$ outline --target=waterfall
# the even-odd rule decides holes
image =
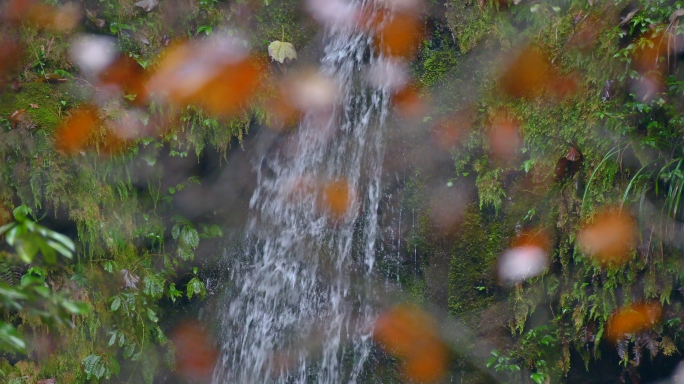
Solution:
[[[326,32],[324,53],[319,71],[339,83],[342,92],[332,113],[323,118],[317,113],[305,113],[297,130],[284,140],[288,150],[267,152],[257,163],[257,185],[250,202],[251,212],[242,254],[230,260],[230,285],[221,314],[221,354],[214,373],[213,384],[312,383],[354,383],[360,380],[371,349],[374,315],[374,289],[371,280],[375,257],[382,156],[382,127],[388,111],[388,91],[370,85],[365,78],[367,68],[380,60],[374,50],[372,37],[350,26],[328,26]],[[337,217],[320,208],[322,188],[297,187],[342,180],[351,197],[347,209]]]

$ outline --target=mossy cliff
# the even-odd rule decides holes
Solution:
[[[655,379],[668,375],[682,347],[678,342],[682,314],[682,243],[666,233],[681,229],[682,209],[679,193],[684,181],[681,176],[682,92],[679,53],[664,48],[656,57],[663,85],[648,94],[640,88],[646,76],[634,63],[656,44],[648,38],[668,29],[683,3],[665,0],[647,3],[558,1],[531,3],[447,0],[431,3],[429,34],[412,69],[434,104],[418,130],[431,131],[442,129],[445,120],[458,121],[464,133],[452,142],[450,164],[443,158],[414,165],[407,183],[405,205],[413,217],[426,218],[403,223],[412,228],[405,256],[408,261],[420,255],[419,272],[409,271],[410,286],[419,287],[418,302],[431,298],[431,292],[448,292],[445,309],[494,341],[493,353],[501,357],[490,369],[516,372],[516,366],[529,372],[526,377],[514,372],[509,379],[518,382],[558,382],[590,379],[582,373],[586,367],[606,370],[606,380]],[[595,262],[576,245],[580,228],[604,209],[618,207],[638,220],[639,232],[625,264],[606,266]],[[496,261],[517,236],[532,231],[548,234],[550,266],[542,275],[508,287],[496,278]],[[558,79],[568,79],[568,88],[554,84],[534,95],[516,94],[504,85],[506,68],[528,49],[538,52]],[[607,322],[618,309],[645,302],[662,304],[662,317],[649,329],[616,341],[607,340]],[[520,143],[514,154],[503,159],[492,142],[493,119],[502,114],[516,125]],[[447,228],[430,218],[447,207],[441,194],[423,193],[424,198],[416,200],[414,191],[434,189],[447,185],[466,198],[466,203],[451,200],[453,222]],[[572,147],[581,152],[581,165],[574,169],[557,169]],[[448,279],[430,281],[431,269],[442,268],[448,263]],[[422,135],[415,135],[411,145],[421,145]]]
[[[44,277],[52,290],[64,292],[89,305],[90,313],[74,318],[75,327],[48,328],[36,317],[20,312],[2,314],[29,342],[26,354],[5,354],[0,357],[0,382],[15,384],[30,384],[55,377],[60,384],[95,382],[145,383],[160,382],[175,367],[174,348],[167,335],[176,320],[170,315],[205,298],[205,279],[211,272],[201,267],[216,260],[208,260],[205,255],[220,255],[221,225],[240,215],[232,201],[220,205],[224,208],[207,207],[211,184],[230,151],[240,151],[240,145],[251,124],[265,120],[268,112],[258,102],[234,118],[215,118],[194,107],[172,112],[152,104],[143,115],[143,124],[164,124],[164,136],[143,138],[114,149],[102,144],[108,127],[129,105],[128,99],[110,100],[97,114],[102,123],[91,135],[88,148],[72,156],[55,150],[55,135],[65,119],[77,108],[92,103],[98,92],[71,63],[69,41],[76,33],[85,32],[115,36],[119,50],[148,70],[157,65],[157,57],[170,42],[217,32],[242,35],[265,62],[268,42],[280,38],[284,28],[288,40],[305,47],[312,35],[313,21],[303,15],[298,1],[221,2],[217,1],[161,2],[151,13],[134,6],[134,1],[90,0],[80,3],[87,14],[75,31],[57,32],[25,24],[0,26],[0,35],[20,41],[24,54],[17,69],[3,78],[0,93],[0,223],[6,224],[15,208],[24,205],[40,223],[63,233],[77,242],[77,260],[58,267],[37,264],[31,273]],[[62,6],[62,1],[46,1],[51,5]],[[206,201],[197,201],[200,194]]]

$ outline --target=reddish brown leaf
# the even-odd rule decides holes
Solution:
[[[145,84],[147,80],[147,73],[143,67],[134,59],[125,55],[121,55],[115,60],[105,69],[98,76],[101,83],[105,85],[118,87],[127,94],[137,95],[134,101],[138,104],[143,104],[148,100]]]
[[[247,57],[238,46],[229,42],[209,41],[195,44],[191,43],[179,44],[169,49],[160,64],[159,69],[152,77],[147,85],[149,90],[164,97],[173,104],[183,106],[194,104],[202,106],[209,112],[216,115],[230,116],[235,114],[245,107],[261,85],[261,76],[265,67],[260,60]],[[219,53],[213,43],[221,48]]]
[[[433,382],[442,377],[445,372],[448,361],[448,351],[440,339],[433,320],[426,314],[416,308],[400,305],[389,310],[379,316],[376,322],[374,338],[390,353],[404,360],[404,372],[412,381],[421,382]]]
[[[194,322],[186,322],[175,328],[171,333],[170,337],[176,349],[176,361],[178,373],[186,379],[203,381],[210,378],[218,355],[212,344],[210,337],[198,323]]]
[[[533,97],[542,92],[550,77],[550,64],[537,48],[528,47],[518,56],[503,75],[500,82],[501,88],[504,93],[512,97]]]
[[[88,106],[81,107],[72,112],[70,117],[56,130],[55,145],[57,149],[68,154],[75,154],[84,149],[91,133],[99,124],[97,109],[93,107]]]
[[[629,334],[635,334],[646,330],[656,325],[662,314],[662,306],[657,302],[639,303],[617,310],[611,317],[608,322],[608,330],[607,334],[609,339],[614,342],[618,341]]]
[[[21,110],[16,110],[9,115],[8,119],[11,123],[14,126],[22,122],[25,115],[25,109],[19,109]]]
[[[401,89],[393,95],[393,99],[392,100],[393,104],[400,116],[409,119],[416,119],[424,116],[427,109],[427,106],[423,98],[420,97],[419,88],[414,84],[409,84]]]
[[[499,111],[494,114],[491,119],[491,125],[488,131],[488,137],[489,147],[492,154],[499,159],[508,160],[512,159],[522,144],[522,140],[519,133],[519,126],[517,120],[508,115],[505,111],[503,112]]]
[[[365,24],[370,25],[371,29],[375,30],[374,37],[376,46],[384,55],[404,58],[408,58],[412,56],[419,46],[425,33],[423,27],[419,12],[392,12],[388,10],[379,11],[371,10],[373,11],[364,12],[365,16],[361,17]]]

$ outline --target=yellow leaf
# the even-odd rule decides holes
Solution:
[[[292,60],[297,58],[297,53],[292,43],[278,41],[274,41],[269,45],[268,50],[269,56],[280,63],[284,63],[286,59]]]

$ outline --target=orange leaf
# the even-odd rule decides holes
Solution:
[[[585,251],[591,255],[593,259],[604,265],[622,264],[628,260],[629,252],[635,245],[636,235],[636,224],[631,216],[616,209],[606,209],[594,217],[593,222],[585,224],[580,231],[578,238],[579,243]]]
[[[22,122],[25,115],[25,109],[19,109],[21,110],[16,110],[9,115],[8,119],[11,123],[14,126]]]
[[[236,64],[230,64],[223,67],[216,76],[203,87],[196,96],[200,105],[204,106],[208,112],[218,115],[231,115],[236,113],[245,106],[258,89],[262,68],[260,64],[255,60],[246,60]]]
[[[616,311],[609,320],[608,325],[608,338],[613,341],[617,341],[629,334],[633,334],[641,332],[650,328],[656,324],[660,319],[662,312],[662,307],[658,302],[634,304]]]
[[[509,160],[514,157],[522,142],[519,132],[519,125],[517,121],[504,112],[498,112],[493,115],[490,128],[488,131],[488,138],[490,151],[497,157],[504,160]]]
[[[190,43],[178,44],[168,49],[160,64],[159,68],[147,84],[147,90],[167,99],[171,103],[182,107],[193,104],[206,108],[208,112],[218,115],[233,115],[246,105],[261,86],[261,79],[264,67],[260,61],[247,56],[244,48],[229,40],[210,40],[199,43]]]
[[[111,85],[119,87],[123,91],[127,93],[136,95],[135,102],[141,103],[147,100],[147,94],[145,84],[147,78],[147,74],[144,68],[134,59],[128,56],[122,55],[115,60],[105,69],[98,76],[101,83],[105,85]]]
[[[98,114],[96,108],[87,106],[88,107],[81,107],[72,112],[70,117],[57,130],[55,144],[57,149],[69,154],[74,154],[83,149],[87,143],[91,132],[98,126],[99,122]]]
[[[418,12],[411,13],[405,12],[391,12],[386,10],[378,13],[375,11],[367,11],[362,19],[366,21],[375,32],[374,37],[376,47],[385,55],[406,58],[411,57],[415,52],[419,46],[424,34],[422,22]]]
[[[448,354],[446,349],[440,342],[433,342],[425,345],[418,352],[407,358],[404,368],[404,372],[412,381],[421,383],[436,382],[444,375],[448,361]]]
[[[503,92],[512,97],[533,97],[539,94],[547,84],[552,75],[550,72],[550,64],[546,58],[536,49],[532,47],[528,47],[518,56],[503,75],[500,81],[501,88]]]
[[[403,305],[399,305],[380,315],[376,321],[374,338],[380,342],[387,351],[405,359],[404,372],[411,380],[419,382],[432,382],[437,380],[444,374],[448,361],[448,350],[441,341],[436,331],[434,322],[429,316],[418,309]]]
[[[341,219],[346,213],[352,205],[354,198],[353,192],[351,187],[346,180],[333,180],[323,184],[322,189],[322,196],[319,200],[319,206],[330,213],[333,219]]]

